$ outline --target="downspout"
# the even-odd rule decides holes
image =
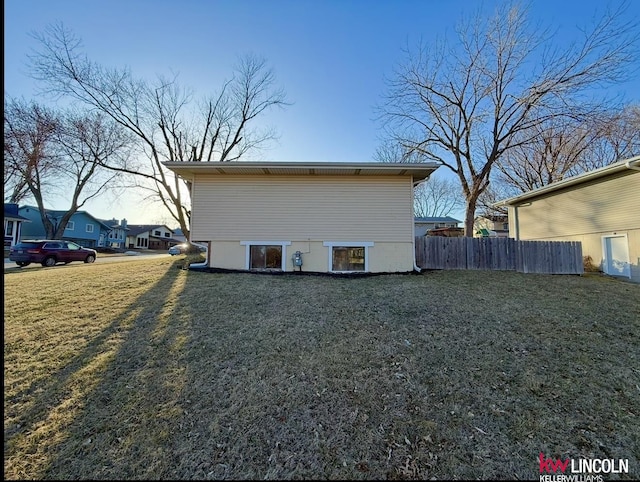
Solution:
[[[417,266],[415,248],[416,250],[415,241],[415,221],[411,224],[413,225],[412,232],[412,238],[413,258],[413,268],[415,272],[421,273],[421,268]]]
[[[209,251],[210,241],[206,246],[205,257],[204,255],[205,261],[198,263],[193,263],[189,264],[189,270],[191,267],[198,268],[209,268]],[[191,184],[190,197],[193,203],[193,189],[195,185],[195,179],[193,176],[191,180]],[[190,236],[189,243],[192,245],[199,245],[191,240],[191,236],[192,236],[190,228],[189,233],[189,238]]]
[[[206,246],[205,256],[205,260],[204,262],[196,263],[190,263],[189,265],[189,269],[193,267],[196,268],[207,268],[209,265],[209,248],[210,247]],[[192,244],[199,245],[196,243],[190,243]]]
[[[421,274],[422,269],[417,266],[416,259],[415,231],[415,226],[414,203],[414,191],[415,187],[421,183],[427,181],[424,179],[416,182],[412,182],[411,199],[411,208],[412,242],[413,270]]]

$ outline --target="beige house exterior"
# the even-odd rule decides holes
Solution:
[[[414,242],[413,185],[427,179],[439,165],[434,163],[350,163],[238,162],[234,163],[166,162],[165,166],[192,183],[191,241],[209,245],[206,266],[218,269],[328,272],[404,272],[416,269]],[[295,265],[296,252],[303,265]]]
[[[509,227],[510,236],[520,240],[554,240],[581,241],[583,256],[590,256],[594,264],[607,274],[626,277],[640,283],[640,155],[599,169],[566,179],[500,202],[508,207]]]

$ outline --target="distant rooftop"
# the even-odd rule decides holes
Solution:
[[[448,216],[443,217],[415,217],[414,220],[417,223],[460,223],[461,221]]]
[[[129,231],[128,236],[136,236],[142,233],[156,229],[162,227],[169,229],[173,235],[173,231],[165,225],[161,224],[128,224]]]

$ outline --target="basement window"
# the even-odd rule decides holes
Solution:
[[[337,246],[332,248],[332,271],[364,271],[365,261],[365,247],[339,247]]]
[[[373,246],[374,242],[324,242],[323,245],[329,247],[329,271],[334,272],[365,272],[369,271],[368,264],[368,248]]]
[[[249,270],[274,271],[285,271],[286,267],[286,247],[292,243],[285,241],[241,241],[241,245],[246,246],[246,255],[245,268]]]
[[[268,245],[252,245],[250,248],[250,269],[265,270],[280,270],[282,265],[282,246]]]

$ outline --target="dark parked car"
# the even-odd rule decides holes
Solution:
[[[95,250],[89,248],[85,248],[73,242],[61,240],[24,240],[10,248],[9,260],[16,262],[18,266],[23,267],[33,263],[40,263],[46,267],[50,267],[60,263],[66,264],[75,261],[82,261],[86,263],[92,263],[95,261],[97,254]]]

